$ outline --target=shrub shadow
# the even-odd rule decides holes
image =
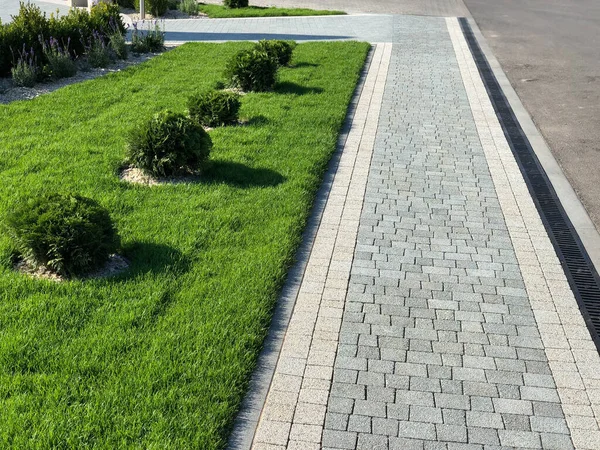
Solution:
[[[257,115],[248,119],[244,124],[244,125],[253,126],[263,126],[267,125],[271,122],[270,119],[263,115]]]
[[[320,65],[315,63],[305,62],[297,62],[299,63],[294,63],[289,67],[292,68],[313,67],[319,67]]]
[[[305,95],[308,94],[319,94],[323,92],[323,89],[319,87],[310,87],[302,86],[298,84],[291,82],[284,81],[286,82],[278,82],[275,86],[274,90],[276,93],[285,94]]]
[[[122,273],[106,279],[124,280],[140,274],[149,273],[158,273],[169,272],[180,275],[186,272],[190,269],[191,263],[190,259],[182,254],[179,250],[167,245],[148,242],[133,242],[124,246],[122,254],[129,262],[129,268]]]
[[[211,162],[210,166],[206,172],[202,177],[202,182],[217,184],[224,183],[241,188],[256,187],[275,187],[283,182],[287,179],[277,172],[269,169],[261,168],[252,168],[243,164],[233,162],[216,160]]]

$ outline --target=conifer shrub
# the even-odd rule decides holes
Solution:
[[[188,101],[189,116],[203,126],[212,127],[233,124],[238,121],[238,116],[241,103],[239,93],[212,90],[190,97]]]
[[[260,40],[255,47],[258,51],[264,51],[277,61],[280,66],[288,66],[291,61],[296,42],[291,41],[277,40]]]
[[[119,246],[119,237],[107,210],[91,199],[72,194],[47,194],[24,202],[10,213],[7,219],[8,228],[18,251],[23,258],[33,266],[44,266],[66,277],[80,276],[102,267],[112,253],[116,252]]]
[[[265,51],[253,49],[239,51],[226,65],[225,75],[231,86],[247,91],[265,91],[272,90],[277,79],[278,62]]]
[[[155,177],[163,177],[189,174],[203,169],[212,149],[212,141],[202,126],[190,118],[164,109],[130,133],[127,145],[129,162],[134,166]]]

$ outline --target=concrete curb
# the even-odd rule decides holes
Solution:
[[[472,18],[468,18],[469,23],[478,42],[484,54],[514,113],[558,196],[563,207],[572,223],[597,271],[600,269],[600,234],[594,225],[587,212],[552,153],[548,145],[536,126],[491,50],[476,23]]]
[[[235,450],[249,450],[252,446],[253,440],[260,417],[278,361],[284,338],[294,307],[309,258],[339,163],[340,159],[364,84],[373,57],[374,47],[369,52],[349,106],[345,121],[339,137],[336,150],[329,164],[321,186],[317,193],[310,217],[303,235],[302,242],[296,254],[297,261],[290,270],[273,314],[271,325],[249,385],[248,390],[234,424],[228,443],[228,449]]]

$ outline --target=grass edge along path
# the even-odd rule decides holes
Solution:
[[[200,3],[198,7],[199,12],[205,14],[210,18],[232,18],[255,17],[275,17],[308,16],[335,15],[345,15],[346,13],[342,11],[332,10],[316,10],[304,8],[288,8],[251,6],[243,8],[228,8],[222,5],[208,4],[204,4]]]
[[[129,271],[115,278],[58,283],[36,280],[14,272],[11,263],[11,240],[0,227],[0,448],[223,448],[269,326],[272,310],[300,240],[314,197],[330,159],[369,46],[355,41],[299,44],[291,68],[282,68],[275,92],[246,94],[242,101],[241,117],[249,121],[245,126],[212,129],[212,164],[202,182],[152,187],[132,185],[120,181],[117,174],[125,154],[125,137],[133,126],[164,107],[183,112],[189,95],[217,84],[228,57],[251,43],[187,44],[127,70],[67,87],[32,100],[0,106],[0,218],[25,197],[42,192],[72,192],[91,197],[108,209],[121,234],[124,256],[132,262]]]

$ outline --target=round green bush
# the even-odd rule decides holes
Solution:
[[[224,7],[225,6],[229,8],[239,8],[248,7],[250,1],[246,0],[223,0]]]
[[[95,201],[91,199],[71,194],[48,194],[25,202],[8,215],[7,224],[17,248],[23,258],[35,266],[45,266],[66,277],[83,275],[102,266],[119,247],[119,238],[108,212]]]
[[[188,101],[188,106],[190,117],[202,125],[208,127],[212,127],[236,123],[238,120],[238,115],[241,104],[240,95],[232,92],[218,91],[209,91],[190,97]]]
[[[161,177],[188,173],[202,169],[205,162],[209,157],[212,146],[212,141],[202,126],[184,115],[165,110],[158,113],[131,133],[128,142],[128,158],[131,164],[154,176]]]
[[[273,89],[277,79],[277,75],[278,65],[277,61],[266,52],[255,49],[243,50],[236,54],[228,63],[226,67],[225,74],[231,86],[247,91],[267,91]]]
[[[291,61],[295,44],[293,41],[275,40],[261,40],[256,44],[255,49],[259,51],[264,51],[277,61],[280,66],[287,66]]]

